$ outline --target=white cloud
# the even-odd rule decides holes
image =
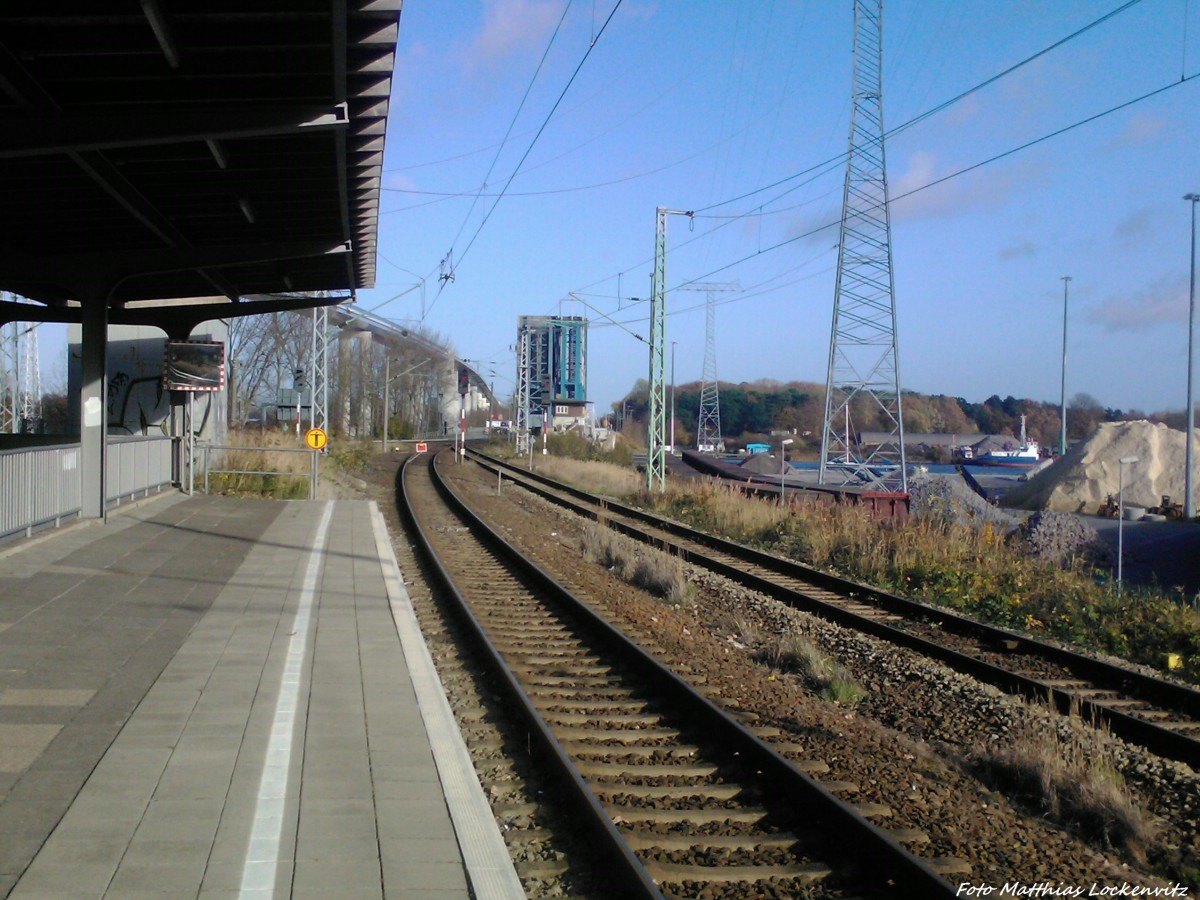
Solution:
[[[561,5],[547,0],[489,0],[485,9],[482,27],[471,43],[468,55],[468,64],[471,68],[484,69],[495,67],[518,55],[541,50],[561,14]]]
[[[1167,118],[1160,116],[1154,116],[1139,112],[1130,116],[1126,122],[1120,134],[1107,143],[1107,149],[1115,149],[1136,147],[1155,140],[1164,132],[1168,123]]]
[[[413,178],[402,172],[391,171],[384,173],[382,187],[399,191],[412,191],[417,189],[417,183]]]
[[[987,169],[986,173],[968,172],[931,187],[925,187],[954,173],[955,168],[939,162],[929,151],[917,151],[908,158],[906,167],[897,178],[892,179],[889,186],[894,220],[933,219],[948,218],[979,210],[993,211],[1002,208],[1013,194],[1023,191],[1040,178],[1041,170],[1036,164],[1012,162]]]
[[[1119,241],[1129,244],[1141,244],[1149,237],[1153,229],[1154,217],[1153,211],[1149,209],[1143,209],[1131,213],[1123,218],[1117,225],[1115,229],[1115,236]]]
[[[1188,281],[1186,277],[1170,277],[1161,279],[1133,293],[1112,295],[1099,306],[1088,311],[1087,320],[1104,327],[1106,331],[1143,331],[1155,326],[1168,323],[1186,322],[1188,317]]]

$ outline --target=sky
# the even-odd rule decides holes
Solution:
[[[395,320],[419,321],[446,338],[508,397],[513,388],[518,315],[585,315],[589,320],[588,397],[602,415],[648,373],[647,323],[657,207],[707,212],[667,218],[668,377],[683,385],[703,376],[706,292],[686,283],[716,285],[716,356],[719,381],[826,381],[851,102],[853,3],[847,0],[406,0],[402,13],[386,150],[376,287],[359,292],[359,304]],[[1185,407],[1192,205],[1182,195],[1200,191],[1200,0],[886,0],[884,12],[883,107],[888,132],[1039,54],[1043,54],[886,140],[901,387],[981,401],[995,394],[1058,402],[1062,372],[1064,284],[1067,288],[1067,396],[1086,392],[1108,407],[1149,412]],[[1124,6],[1120,12],[1076,37],[1072,34]]]

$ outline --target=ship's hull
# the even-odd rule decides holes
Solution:
[[[964,465],[973,466],[1017,468],[1032,468],[1040,462],[1038,458],[1020,457],[995,457],[981,456],[965,462]]]

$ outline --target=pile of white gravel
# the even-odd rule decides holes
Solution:
[[[1137,457],[1138,462],[1124,465],[1124,501],[1127,506],[1157,507],[1163,495],[1169,495],[1174,502],[1182,502],[1184,491],[1186,442],[1184,432],[1144,420],[1101,424],[1092,437],[1069,448],[1066,455],[1008,494],[1005,504],[1026,509],[1045,509],[1062,512],[1094,514],[1109,494],[1116,496],[1120,486],[1120,458]]]

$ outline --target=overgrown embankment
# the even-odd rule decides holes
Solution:
[[[1180,656],[1184,668],[1174,673],[1200,684],[1200,610],[1154,589],[1116,589],[1106,570],[1097,568],[1086,552],[1044,562],[1017,533],[992,520],[936,515],[918,516],[899,526],[874,520],[857,507],[827,506],[794,502],[786,506],[745,497],[734,489],[710,480],[669,484],[666,493],[647,495],[630,471],[610,464],[535,457],[535,468],[550,476],[571,480],[592,491],[603,482],[610,493],[704,530],[885,590],[953,609],[988,622],[1042,637],[1054,638],[1161,670],[1166,669],[1168,653]]]

